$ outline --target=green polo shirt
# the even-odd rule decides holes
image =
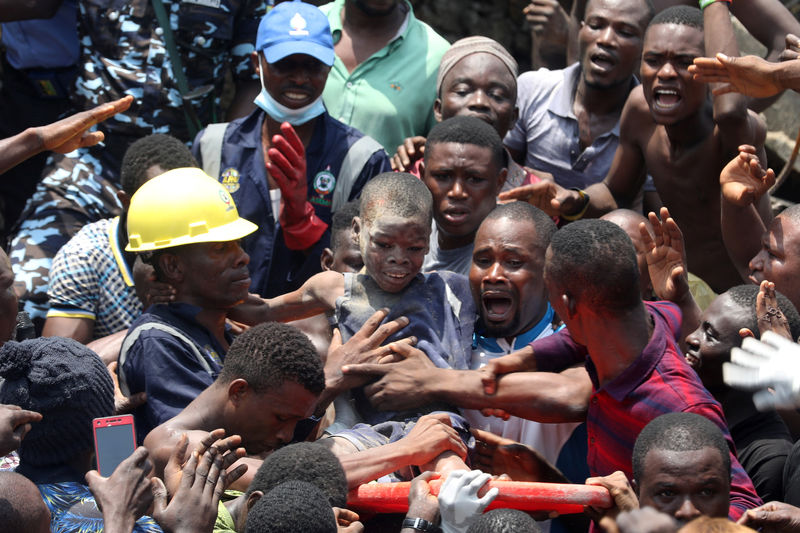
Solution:
[[[397,36],[389,43],[349,73],[338,55],[329,74],[323,94],[324,103],[331,116],[357,129],[381,143],[389,154],[393,154],[405,138],[417,135],[425,136],[434,124],[433,104],[436,97],[435,84],[440,61],[450,44],[425,23],[415,18],[408,2],[408,15]],[[328,16],[335,44],[340,39],[342,30],[342,10],[346,0],[336,0],[319,8]]]

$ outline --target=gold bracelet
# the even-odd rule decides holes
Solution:
[[[583,203],[582,209],[577,213],[573,215],[568,215],[562,214],[561,217],[568,221],[575,221],[581,219],[585,214],[589,206],[590,202],[590,197],[584,190],[577,188],[570,189],[578,192]]]

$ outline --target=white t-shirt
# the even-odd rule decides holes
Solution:
[[[540,452],[551,464],[555,465],[562,448],[579,423],[541,423],[513,416],[505,421],[497,417],[485,417],[478,410],[462,409],[462,414],[469,422],[472,427],[488,431],[530,446]],[[554,331],[551,324],[553,319],[553,309],[548,305],[548,309],[541,321],[528,331],[516,337],[511,344],[501,338],[485,338],[476,334],[472,354],[470,369],[476,370],[484,366],[491,360],[522,348],[537,339],[551,335]]]

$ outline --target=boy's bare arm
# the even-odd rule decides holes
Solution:
[[[430,463],[443,453],[452,452],[462,458],[467,456],[467,448],[457,431],[451,427],[450,418],[447,413],[435,413],[421,416],[406,436],[394,442],[360,451],[356,450],[355,446],[345,439],[337,437],[326,438],[319,441],[331,449],[340,461],[346,476],[349,490],[363,484],[410,465],[420,466]]]
[[[334,271],[327,271],[315,275],[310,278],[297,290],[269,299],[263,299],[255,295],[250,295],[248,300],[232,309],[228,314],[228,318],[249,325],[253,325],[268,321],[288,322],[298,320],[334,310],[336,299],[344,294],[344,278],[342,274]]]

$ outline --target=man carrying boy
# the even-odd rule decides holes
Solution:
[[[582,368],[567,370],[564,375],[546,373],[517,373],[505,377],[498,394],[490,399],[492,407],[502,408],[516,415],[507,420],[482,416],[478,410],[491,405],[486,402],[479,369],[493,359],[520,349],[534,340],[553,334],[553,310],[548,301],[542,277],[546,249],[555,230],[553,221],[541,210],[522,202],[512,202],[495,208],[483,222],[477,232],[469,279],[472,292],[479,314],[469,370],[435,368],[421,353],[410,347],[401,361],[378,364],[346,365],[345,374],[349,376],[369,376],[378,379],[364,388],[368,398],[377,409],[406,409],[442,402],[459,406],[472,427],[489,431],[534,447],[548,461],[556,465],[562,450],[578,424],[568,422],[571,405],[577,422],[583,418],[591,387],[569,378],[576,373],[586,374]],[[560,416],[564,424],[545,423]],[[542,397],[531,398],[532,391],[541,391]],[[584,457],[586,435],[582,432]],[[572,479],[582,482],[586,474]],[[558,395],[559,383],[564,395]],[[525,401],[517,401],[523,395]]]
[[[747,110],[747,101],[742,95],[730,94],[718,95],[709,100],[705,85],[693,80],[687,69],[695,57],[720,52],[738,56],[727,3],[722,1],[709,4],[703,12],[691,7],[679,6],[662,11],[652,21],[646,32],[641,66],[642,84],[633,91],[625,106],[620,125],[620,144],[606,180],[583,191],[572,190],[550,183],[534,184],[521,188],[508,198],[527,198],[551,214],[559,214],[574,219],[583,216],[595,216],[632,202],[645,178],[645,169],[650,173],[661,198],[685,233],[688,267],[718,293],[738,283],[739,277],[721,240],[718,174],[723,166],[736,152],[738,145],[746,143],[755,145],[761,154],[765,133],[764,124],[755,114]],[[759,211],[765,220],[769,220],[768,200],[765,196],[759,203]]]
[[[324,312],[336,312],[341,339],[346,342],[381,308],[390,308],[388,319],[405,316],[409,324],[388,340],[392,341],[413,335],[419,347],[437,367],[466,369],[468,363],[475,312],[467,278],[448,272],[420,273],[430,236],[432,197],[425,185],[412,175],[403,173],[384,173],[371,180],[362,192],[359,217],[354,220],[354,238],[358,238],[365,266],[360,274],[342,274],[330,271],[314,275],[298,290],[264,302],[253,310],[247,321],[256,322],[271,320],[288,321]],[[376,411],[356,390],[355,405],[366,423],[337,436],[338,452],[351,453],[395,441],[405,435],[421,415],[439,410],[449,410],[445,404],[401,413]],[[459,415],[450,414],[453,424],[463,431],[467,428]],[[455,458],[451,466],[464,466],[460,459]]]
[[[187,433],[190,450],[211,431],[220,428],[228,435],[240,435],[242,446],[249,456],[239,460],[250,468],[237,483],[242,490],[248,486],[261,463],[261,456],[291,441],[296,424],[313,413],[327,382],[321,364],[309,340],[292,326],[276,323],[256,325],[238,337],[231,346],[224,368],[216,380],[182,411],[150,432],[145,440],[158,475],[162,472],[183,433]],[[463,456],[467,451],[455,431],[442,419],[447,417],[441,414],[421,418],[407,436],[380,448],[352,454],[351,461],[342,460],[350,488],[409,465],[424,465],[445,451],[456,451]],[[391,324],[389,330],[396,329],[396,324]]]
[[[424,271],[447,270],[467,275],[472,261],[473,242],[478,228],[483,220],[496,205],[496,198],[502,187],[507,175],[504,149],[500,138],[492,127],[484,121],[472,116],[455,116],[434,126],[427,139],[424,161],[420,166],[424,181],[433,196],[433,217],[435,223],[431,231],[430,248],[423,265]]]
[[[258,108],[245,117],[226,124],[213,125],[199,133],[194,144],[194,153],[208,174],[221,182],[232,196],[242,216],[260,228],[243,241],[243,247],[251,258],[252,292],[271,297],[294,290],[320,269],[318,258],[330,240],[331,215],[345,203],[358,197],[366,181],[390,168],[388,156],[377,142],[330,116],[322,103],[322,96],[334,57],[334,47],[327,18],[316,6],[302,2],[283,2],[261,19],[252,64],[261,81],[261,92],[255,101]]]

